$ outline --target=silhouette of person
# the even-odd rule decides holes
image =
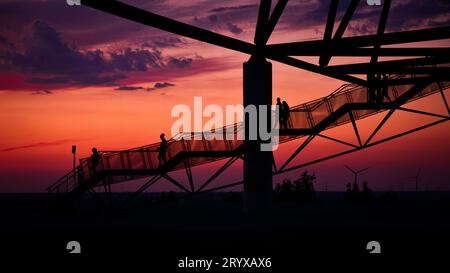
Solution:
[[[91,164],[91,168],[94,173],[97,171],[96,169],[100,162],[100,159],[101,157],[97,149],[98,148],[94,148],[96,147],[92,148],[92,155],[90,156]]]
[[[377,103],[382,103],[383,101],[383,96],[382,78],[381,73],[378,73],[376,76],[376,99]]]
[[[288,129],[288,124],[290,117],[290,108],[286,101],[283,101],[282,103],[282,107],[281,116],[282,122],[281,127],[285,129]]]
[[[388,81],[389,79],[387,75],[385,74],[384,73],[382,80],[381,103],[385,97],[386,98],[387,98],[390,103],[392,101],[390,97],[389,96],[389,92],[388,94],[389,89],[389,85]]]
[[[161,142],[160,144],[158,158],[160,167],[163,164],[161,163],[166,163],[166,159],[167,145],[167,140],[165,139],[165,135],[163,132],[160,136]]]
[[[374,74],[371,73],[367,75],[367,79],[368,85],[367,90],[368,102],[371,103],[375,102],[376,92],[376,78]]]
[[[278,96],[276,106],[278,106],[278,120],[280,129],[282,129],[283,120],[283,116],[282,114],[283,110],[283,106],[281,102],[281,100]]]

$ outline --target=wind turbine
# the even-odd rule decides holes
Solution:
[[[350,166],[345,165],[346,168],[354,174],[354,185],[357,185],[357,182],[358,174],[367,170],[368,169],[370,168],[366,168],[359,170],[356,171],[349,167]]]

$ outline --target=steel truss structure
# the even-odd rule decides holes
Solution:
[[[386,25],[392,0],[384,0],[376,34],[352,37],[343,36],[361,1],[355,0],[351,1],[337,27],[335,26],[339,0],[331,0],[325,27],[323,39],[279,44],[267,44],[289,0],[278,0],[271,11],[271,0],[261,0],[253,44],[187,24],[117,1],[83,0],[82,5],[161,30],[250,55],[254,58],[265,58],[350,83],[343,86],[326,97],[293,107],[291,111],[291,121],[288,128],[279,131],[281,143],[301,138],[302,142],[287,160],[278,163],[272,155],[272,174],[277,175],[364,149],[440,124],[450,119],[450,109],[445,95],[450,79],[450,48],[408,47],[382,47],[388,45],[395,45],[445,39],[450,39],[450,26],[419,30],[385,33]],[[127,204],[159,181],[164,180],[190,195],[220,190],[241,185],[245,181],[240,181],[211,187],[212,183],[239,160],[246,160],[245,153],[253,148],[251,143],[240,141],[208,141],[204,139],[189,141],[174,138],[169,141],[169,160],[162,167],[155,163],[158,143],[123,151],[103,151],[100,171],[92,171],[89,158],[81,159],[78,167],[47,188],[60,207],[71,203],[83,194],[88,193],[105,204],[112,204],[112,194],[111,185],[143,177],[149,177],[122,205]],[[425,125],[374,141],[377,135],[394,113],[400,111],[429,116],[438,119]],[[295,159],[317,138],[325,139],[347,146],[348,150],[292,166]],[[447,111],[445,115],[408,108],[405,104],[432,95],[440,98]],[[224,164],[199,186],[194,185],[193,167],[225,159]],[[361,136],[356,121],[383,112],[388,112],[365,141]],[[325,135],[325,130],[351,123],[358,144]],[[334,56],[371,57],[368,63],[352,63],[340,65],[328,65]],[[388,88],[387,97],[375,102],[367,98],[373,90],[383,86]],[[185,169],[186,181],[180,181],[172,177],[171,172]],[[319,56],[318,64],[309,63],[298,58],[300,56]],[[406,59],[387,61],[378,61],[382,56],[415,57]],[[235,124],[230,126],[234,135],[241,129],[241,125]],[[379,74],[388,75],[385,81],[381,81]],[[357,75],[368,76],[363,78]]]

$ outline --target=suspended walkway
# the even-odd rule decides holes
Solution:
[[[158,155],[159,142],[139,147],[121,151],[109,151],[101,152],[101,161],[94,172],[90,158],[82,158],[78,166],[47,188],[53,200],[72,201],[87,192],[99,187],[104,187],[105,193],[109,191],[112,184],[123,182],[145,177],[151,178],[140,191],[144,190],[161,178],[165,178],[181,190],[187,192],[201,192],[213,180],[209,180],[196,190],[192,181],[191,167],[209,163],[227,158],[231,159],[222,167],[223,171],[236,160],[242,156],[246,148],[242,140],[232,139],[227,138],[225,134],[239,134],[244,130],[242,122],[222,128],[223,140],[207,140],[204,133],[181,133],[169,140],[167,144],[167,160],[165,164],[159,166]],[[448,105],[445,99],[444,91],[448,89],[450,82],[435,82],[423,81],[416,84],[392,86],[388,89],[388,98],[384,97],[382,102],[374,103],[368,101],[368,88],[346,83],[328,96],[313,101],[295,106],[291,108],[289,125],[287,129],[280,130],[279,142],[284,143],[302,137],[308,137],[301,147],[291,157],[298,154],[311,139],[326,130],[349,123],[355,124],[355,120],[360,120],[387,110],[394,111],[401,108],[405,104],[431,95],[440,92],[448,110]],[[189,177],[189,186],[184,185],[169,176],[169,173],[181,169],[186,169]],[[279,174],[296,168],[286,169],[287,161],[280,170],[274,169],[274,174]],[[370,139],[364,144],[356,131],[360,147],[367,145]],[[443,121],[449,120],[449,116],[441,116]],[[234,186],[240,183],[234,183],[227,186]],[[190,140],[186,139],[187,135],[191,136]],[[208,132],[217,134],[219,132]]]

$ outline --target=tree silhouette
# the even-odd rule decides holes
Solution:
[[[274,197],[275,201],[279,201],[283,202],[288,201],[300,201],[302,202],[307,201],[311,201],[315,199],[315,195],[314,184],[316,180],[315,174],[311,174],[306,171],[300,175],[300,177],[292,182],[291,180],[285,179],[280,183],[275,186],[274,193]]]

